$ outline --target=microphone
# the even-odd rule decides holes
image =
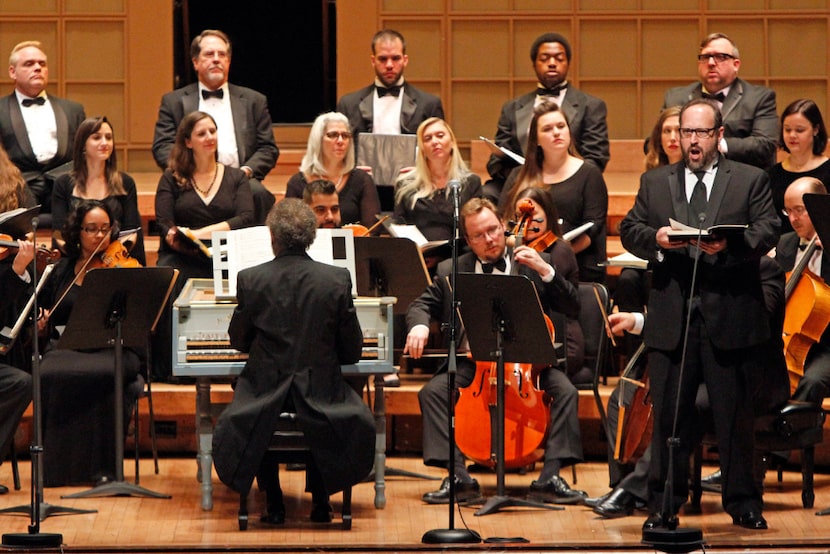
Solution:
[[[453,179],[448,182],[447,186],[452,194],[458,194],[460,190],[461,184],[459,180],[457,179]]]
[[[459,210],[460,212],[460,199],[459,201],[461,182],[457,179],[453,179],[448,182],[447,186],[451,194],[453,200],[454,216],[454,226],[456,231],[454,238],[457,241],[460,237],[460,231],[458,227],[458,223],[460,220]]]
[[[39,222],[39,218],[36,216],[32,218],[32,226],[33,232],[36,232]]]

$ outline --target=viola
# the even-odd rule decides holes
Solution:
[[[539,252],[547,251],[548,248],[555,243],[558,238],[552,231],[549,230],[527,243],[527,246]]]
[[[508,469],[524,467],[542,458],[544,451],[542,445],[546,437],[549,418],[549,399],[537,386],[538,369],[531,364],[504,363],[504,467]],[[491,467],[496,465],[493,453],[493,431],[499,423],[496,419],[498,396],[497,382],[498,378],[496,362],[477,362],[475,376],[470,386],[461,388],[456,406],[456,444],[465,455],[479,464]],[[523,231],[532,214],[533,208],[531,203],[529,212],[517,206],[523,215],[516,232],[516,246],[521,245]],[[545,319],[552,343],[556,332],[551,321],[545,314]],[[513,264],[514,272],[517,264]]]
[[[788,274],[785,289],[786,310],[783,331],[783,338],[786,362],[790,384],[790,392],[793,393],[804,374],[804,366],[808,352],[814,343],[820,339],[830,320],[830,287],[823,280],[808,269],[808,265],[816,248],[817,235],[808,244],[801,259],[794,269]]]
[[[42,273],[46,266],[59,260],[61,256],[59,251],[56,249],[49,250],[46,246],[41,245],[36,248],[35,253],[36,266],[38,273]],[[0,260],[4,259],[12,253],[16,253],[19,247],[18,243],[10,235],[4,234],[0,234]]]

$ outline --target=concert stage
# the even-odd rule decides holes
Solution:
[[[201,510],[196,458],[162,458],[159,476],[152,473],[152,459],[141,459],[141,486],[173,496],[169,499],[120,497],[61,500],[60,495],[80,491],[83,487],[45,489],[45,501],[52,505],[99,510],[95,514],[50,516],[41,522],[41,532],[63,534],[63,552],[177,553],[226,552],[402,552],[421,551],[626,552],[651,551],[640,544],[644,511],[623,519],[602,520],[584,506],[567,506],[561,511],[515,508],[484,516],[474,516],[475,508],[463,507],[456,512],[455,527],[469,526],[484,538],[524,537],[528,543],[484,543],[476,545],[424,545],[420,540],[426,530],[446,528],[449,520],[448,507],[424,505],[420,495],[437,487],[440,482],[392,476],[386,478],[386,509],[375,509],[373,483],[362,483],[353,490],[353,528],[349,531],[340,530],[337,519],[330,525],[309,523],[310,496],[302,493],[305,473],[281,471],[288,518],[283,526],[268,526],[258,521],[265,497],[252,493],[249,503],[251,518],[247,532],[237,530],[238,496],[214,479],[213,511]],[[754,533],[733,525],[720,507],[719,496],[704,492],[701,515],[681,514],[681,526],[702,528],[709,552],[830,552],[830,516],[817,517],[814,511],[830,506],[830,474],[816,473],[816,509],[801,508],[800,474],[788,470],[779,484],[773,471],[767,474],[765,515],[771,529]],[[607,491],[607,467],[600,462],[579,464],[577,486],[596,496]],[[29,504],[29,462],[20,462],[23,489],[0,497],[0,508]],[[390,457],[387,466],[440,476],[440,471],[424,467],[419,458]],[[27,533],[28,516],[0,514],[0,529],[4,533]],[[522,496],[536,472],[506,475],[507,492]],[[477,473],[486,494],[495,492],[496,477],[492,473]],[[0,482],[11,485],[10,465],[6,463],[0,473]],[[125,462],[125,479],[132,481],[134,473],[132,461]],[[340,507],[340,494],[331,497],[336,518]],[[572,481],[569,468],[562,474]]]

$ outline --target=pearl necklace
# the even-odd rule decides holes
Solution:
[[[214,175],[207,189],[203,191],[197,184],[195,177],[191,178],[191,183],[195,190],[199,192],[201,195],[206,196],[210,193],[217,179],[218,175],[218,170],[219,164],[217,163],[215,167]]]

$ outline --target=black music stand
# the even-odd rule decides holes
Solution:
[[[410,303],[421,295],[430,283],[429,275],[423,258],[415,242],[407,238],[383,237],[354,237],[357,290],[359,296],[394,296],[398,299],[394,307],[394,315],[405,314]]]
[[[504,396],[504,362],[511,362],[550,365],[556,363],[556,354],[544,317],[538,294],[532,282],[526,276],[461,273],[457,277],[456,294],[460,304],[459,308],[473,358],[478,361],[495,361],[497,365],[497,400],[496,413],[491,415],[491,451],[496,463],[497,485],[497,494],[489,499],[474,515],[487,515],[508,507],[532,507],[553,510],[563,510],[561,506],[553,506],[538,502],[509,497],[505,494],[504,473],[504,419],[505,415]]]
[[[115,480],[61,498],[83,498],[109,496],[138,496],[170,499],[170,495],[161,494],[125,481],[123,468],[124,448],[124,405],[123,347],[144,347],[150,332],[161,311],[166,304],[176,279],[176,272],[173,268],[155,267],[151,268],[115,268],[89,271],[79,297],[75,302],[69,321],[57,347],[76,350],[114,347],[115,443]]]
[[[404,316],[411,301],[420,296],[430,283],[429,276],[423,258],[414,242],[407,238],[365,236],[354,238],[356,276],[358,296],[381,297],[394,295],[397,299],[393,309],[394,316]],[[387,466],[384,471],[386,475],[418,478],[429,480],[438,480],[439,478],[424,474]],[[374,471],[367,477],[367,481],[374,480]]]

